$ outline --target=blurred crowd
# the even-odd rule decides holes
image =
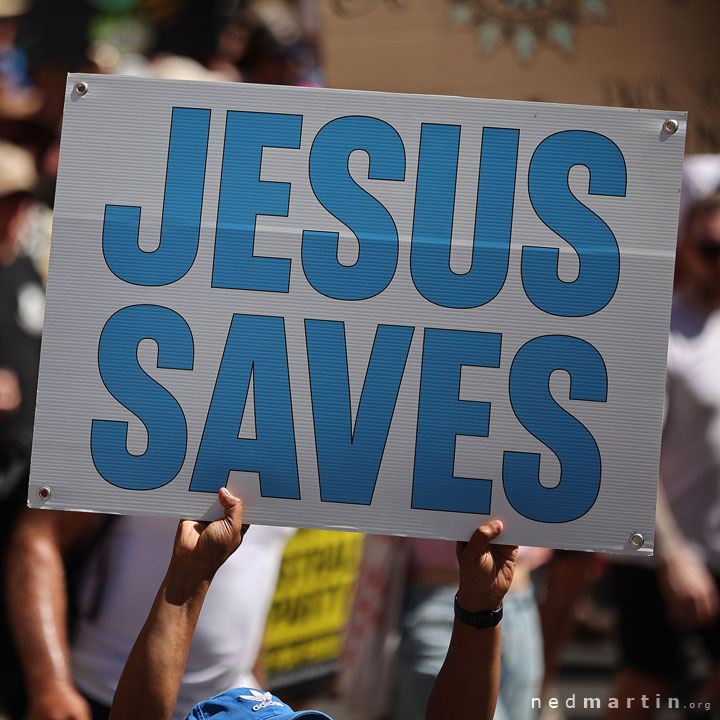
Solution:
[[[0,491],[3,547],[8,548],[2,585],[0,710],[11,718],[74,718],[107,717],[120,673],[154,597],[157,581],[165,572],[176,528],[174,520],[103,517],[77,513],[37,513],[24,508],[38,371],[54,194],[67,72],[113,73],[157,78],[304,85],[321,85],[315,3],[290,0],[193,0],[0,0]],[[217,576],[197,630],[178,704],[187,711],[197,700],[232,686],[261,686],[263,669],[256,664],[288,529],[257,527],[246,539],[242,556],[234,555]],[[252,585],[253,593],[240,593]]]
[[[296,0],[198,1],[184,0],[0,0],[0,494],[5,561],[0,706],[7,716],[34,720],[107,718],[115,686],[169,557],[175,522],[34,511],[23,508],[30,449],[66,72],[75,71],[127,74],[152,77],[321,86],[316,2]],[[686,717],[720,717],[720,208],[720,155],[686,158],[670,338],[657,523],[657,553],[653,561],[631,563],[590,554],[522,548],[514,585],[505,602],[500,700],[495,718],[525,720],[562,711],[532,699],[551,697],[562,653],[575,632],[616,636],[621,652],[611,717],[652,718],[658,697],[683,697]],[[396,603],[386,602],[383,610],[391,615],[381,632],[399,634],[391,662],[377,663],[376,687],[383,686],[386,696],[367,710],[368,716],[398,720],[421,718],[434,679],[448,650],[458,575],[454,546],[444,541],[409,540],[392,545]],[[231,559],[218,575],[200,619],[181,690],[177,718],[199,699],[230,687],[262,685],[261,637],[289,529],[252,528],[239,563]],[[256,591],[239,603],[237,589],[250,583]]]

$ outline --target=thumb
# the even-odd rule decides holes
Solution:
[[[495,520],[487,523],[476,529],[468,543],[472,552],[482,553],[486,551],[489,544],[499,536],[503,529],[503,523],[499,520]]]
[[[224,509],[224,516],[234,525],[240,526],[242,523],[242,516],[243,504],[241,499],[235,496],[223,486],[219,491],[219,500],[221,505]]]

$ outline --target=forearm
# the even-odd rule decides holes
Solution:
[[[21,520],[12,538],[6,554],[6,582],[8,611],[23,669],[26,685],[29,691],[35,692],[37,688],[45,688],[51,683],[72,684],[71,678],[67,629],[66,587],[63,562],[60,547],[51,529],[43,528],[44,532],[38,532],[31,523]]]
[[[477,629],[455,620],[450,644],[446,658],[435,682],[429,698],[425,720],[445,720],[449,717],[457,717],[466,720],[492,720],[497,700],[500,675],[501,624],[493,628]]]
[[[174,709],[193,635],[204,599],[215,572],[240,544],[246,526],[242,526],[242,502],[222,487],[218,495],[220,503],[224,509],[224,517],[210,524],[186,520],[179,523],[170,566],[157,594],[151,611],[125,665],[112,705],[111,720],[170,720]]]
[[[208,588],[212,579],[212,573],[197,564],[173,559],[156,597],[152,609],[127,661],[113,700],[111,720],[138,720],[146,717],[155,720],[168,720],[172,715],[181,683],[190,645],[201,608]]]
[[[685,545],[685,539],[675,520],[670,507],[662,480],[658,482],[656,510],[656,545],[655,550],[661,560],[679,549],[683,549]]]

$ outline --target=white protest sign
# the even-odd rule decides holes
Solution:
[[[248,522],[464,539],[490,515],[506,521],[506,542],[621,552],[651,553],[678,203],[686,119],[684,113],[311,89],[73,75],[67,85],[29,500],[36,507],[207,518],[218,517],[217,489],[225,484],[244,499]],[[634,532],[643,536],[639,551],[629,541]]]

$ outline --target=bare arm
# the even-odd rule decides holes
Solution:
[[[676,522],[670,509],[662,479],[658,483],[656,510],[656,552],[660,560],[675,551],[681,546],[685,546],[685,539]]]
[[[75,688],[71,678],[67,630],[67,599],[63,560],[63,552],[98,519],[91,514],[25,509],[19,518],[10,540],[5,559],[8,610],[23,669],[28,695],[28,720],[90,720],[89,706]]]
[[[670,615],[677,626],[696,627],[709,625],[717,616],[720,609],[720,600],[715,583],[709,571],[695,556],[675,521],[661,480],[658,485],[656,517],[656,540],[658,563],[658,580]]]
[[[477,629],[455,620],[448,653],[431,692],[425,720],[444,720],[450,716],[472,720],[492,720],[497,700],[500,675],[500,655],[501,625],[485,629]],[[517,556],[517,547],[489,544],[502,532],[502,522],[495,521],[478,528],[468,543],[458,543],[458,559],[460,567],[460,585],[458,593],[458,605],[469,612],[477,612],[493,610],[499,607],[512,582]]]
[[[245,528],[242,524],[242,502],[223,488],[220,492],[220,501],[225,510],[224,518],[210,524],[191,521],[180,521],[170,565],[145,624],[137,639],[128,659],[118,685],[112,705],[111,720],[170,720],[175,706],[192,638],[204,599],[215,572],[240,544]]]

